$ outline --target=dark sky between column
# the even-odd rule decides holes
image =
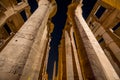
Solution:
[[[54,23],[54,29],[51,35],[50,49],[49,54],[48,63],[47,68],[48,66],[47,70],[49,77],[48,75],[49,80],[52,80],[53,69],[54,63],[56,60],[56,65],[58,65],[58,45],[60,44],[60,40],[62,35],[62,31],[65,25],[66,20],[67,16],[66,14],[67,12],[67,7],[71,2],[71,0],[56,0],[57,4],[57,11],[56,15],[52,18],[52,22]],[[93,7],[96,1],[97,0],[83,0],[83,8],[82,6],[83,11],[83,15],[84,19],[86,19],[91,11],[91,10]],[[36,10],[38,6],[36,1],[34,0],[28,0],[28,2],[31,7],[31,11],[32,13]],[[57,70],[57,67],[56,68]]]
[[[50,48],[48,63],[48,70],[47,68],[48,76],[49,80],[52,80],[52,76],[53,72],[54,63],[56,60],[56,64],[58,67],[58,45],[60,44],[60,40],[62,35],[62,31],[65,25],[66,20],[67,16],[66,14],[67,12],[67,7],[71,2],[71,0],[56,0],[57,4],[57,12],[55,16],[53,17],[52,22],[54,23],[55,27],[52,34],[50,35],[52,36],[50,44],[51,50]],[[96,0],[83,0],[83,2],[84,6],[82,7],[83,11],[83,15],[85,19],[86,19],[90,12]],[[57,68],[56,69],[57,71]]]
[[[57,4],[57,11],[56,15],[52,18],[52,22],[53,22],[55,26],[54,25],[54,29],[51,35],[52,36],[50,44],[51,50],[50,48],[48,63],[48,70],[47,68],[48,76],[49,80],[52,80],[53,69],[54,63],[56,60],[56,65],[58,65],[58,45],[60,44],[60,40],[62,35],[62,31],[64,27],[66,21],[67,15],[66,16],[67,11],[67,7],[71,2],[71,0],[56,0]]]

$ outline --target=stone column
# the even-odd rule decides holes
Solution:
[[[27,19],[31,16],[30,7],[31,6],[27,6],[25,9],[25,14],[26,12]]]
[[[117,63],[116,65],[116,63],[113,59],[111,54],[110,53],[107,49],[104,49],[104,51],[106,55],[109,59],[111,63],[115,69],[118,75],[120,76],[120,69],[118,65]]]
[[[64,36],[65,36],[63,32],[61,39],[59,47],[59,51],[58,64],[58,75],[57,73],[58,80],[67,80],[67,77],[66,74],[67,76],[66,71],[66,60],[65,47],[65,41]]]
[[[78,57],[77,53],[78,55],[77,51],[74,38],[73,35],[73,28],[71,28],[70,33],[72,46],[73,50],[73,54],[74,56],[72,57],[75,57],[75,61],[78,74],[79,80],[83,80],[81,70]]]
[[[49,41],[48,41],[46,49],[45,48],[46,52],[45,50],[46,55],[44,56],[45,58],[44,62],[43,60],[44,63],[43,66],[44,64],[42,72],[41,76],[42,74],[42,79],[38,79],[41,80],[48,80],[47,67],[49,54],[50,46],[50,42],[51,40],[49,36]]]
[[[48,19],[49,13],[49,9],[51,8],[50,3],[46,0],[39,0],[41,1],[39,2],[44,1],[44,3],[42,3],[39,7],[28,20],[21,28],[18,32],[8,44],[2,51],[0,54],[0,79],[3,80],[7,80],[9,79],[14,80],[18,80],[19,76],[21,76],[24,66],[29,55],[30,52],[31,54],[31,48],[36,52],[38,51],[32,48],[33,44],[37,44],[39,43],[35,42],[36,36],[40,28],[44,28],[43,29],[47,26],[43,26],[45,25],[45,21],[48,21],[44,19]],[[41,39],[41,36],[39,35],[40,38],[37,39],[39,39],[38,41],[42,40]],[[42,54],[42,52],[38,52],[41,54]],[[41,31],[43,34],[44,29],[43,31]],[[33,65],[32,68],[34,69]],[[41,65],[41,64],[42,63],[38,64]],[[32,77],[34,76],[29,76]],[[28,77],[27,75],[26,77]],[[23,78],[22,80],[24,80]],[[27,80],[26,78],[25,80]]]
[[[72,56],[71,43],[69,35],[67,31],[65,31],[65,47],[66,61],[66,69],[67,73],[66,71],[67,75],[67,80],[74,80],[74,76],[73,67],[73,62],[72,58],[73,60]]]
[[[56,80],[56,61],[54,62],[53,73],[52,80]]]
[[[120,48],[118,46],[110,36],[108,33],[109,32],[106,32],[104,28],[101,26],[100,27],[95,33],[95,36],[98,36],[98,34],[102,36],[107,46],[108,46],[115,56],[119,61],[120,63]]]
[[[61,68],[63,68],[62,65],[63,67],[62,60],[63,56],[62,58],[63,50],[63,43],[62,42],[63,40],[61,38],[61,44],[59,45],[59,49],[58,62],[58,77],[57,75],[58,79],[58,80],[62,80],[63,69]]]
[[[42,72],[44,70],[40,70],[43,69],[42,66],[45,67],[43,66],[44,62],[44,59],[43,61],[44,55],[46,58],[46,54],[45,54],[48,41],[47,34],[48,34],[47,29],[47,25],[43,31],[44,31],[44,32],[42,36],[41,37],[41,41],[39,38],[40,35],[41,34],[37,35],[36,41],[35,39],[35,44],[34,42],[31,51],[30,49],[30,54],[29,55],[26,63],[24,67],[22,75],[20,80],[28,80],[26,79],[35,80],[33,79],[38,80],[38,78],[43,79],[41,78]]]
[[[116,80],[120,79],[117,74],[113,68],[111,64],[107,58],[105,54],[98,43],[93,34],[89,28],[87,24],[82,16],[82,14],[81,5],[78,5],[75,12],[75,18],[78,30],[79,30],[80,35],[82,38],[84,45],[84,46],[86,50],[86,52],[88,56],[93,72],[94,76],[95,76],[96,80]]]
[[[50,36],[47,44],[46,53],[46,57],[44,62],[45,70],[46,71],[47,70],[48,58],[49,56],[50,44],[51,41]]]
[[[107,32],[104,32],[102,35],[103,39],[104,39],[107,46],[108,46],[115,56],[119,61],[120,63],[120,48],[118,46],[109,35]]]

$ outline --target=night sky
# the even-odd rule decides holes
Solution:
[[[36,0],[28,0],[28,2],[31,8],[30,10],[32,14],[37,8],[38,6],[38,4]]]
[[[86,19],[91,11],[91,10],[94,6],[94,4],[95,4],[97,0],[83,0],[83,8],[82,6],[83,11],[83,15],[84,19]]]

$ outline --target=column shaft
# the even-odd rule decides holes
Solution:
[[[33,14],[28,20],[21,28],[18,32],[8,44],[2,51],[0,54],[0,79],[7,80],[9,79],[14,80],[18,80],[19,76],[21,75],[25,64],[30,52],[32,46],[36,38],[37,33],[40,27],[43,26],[43,21],[45,17],[49,14],[50,3],[47,2],[47,3],[41,5]]]
[[[81,70],[79,61],[78,57],[77,53],[78,54],[76,49],[75,42],[73,35],[73,29],[72,27],[70,32],[71,38],[71,40],[73,51],[74,56],[72,57],[75,57],[75,61],[78,74],[79,80],[83,80]]]
[[[66,56],[66,64],[67,76],[67,80],[74,80],[73,64],[72,55],[71,45],[70,38],[67,31],[65,31],[65,50],[66,54],[65,52]]]
[[[115,80],[119,79],[118,75],[116,73],[111,64],[107,58],[105,54],[98,43],[93,34],[89,28],[87,24],[83,18],[82,15],[81,7],[79,4],[75,12],[75,18],[77,25],[78,30],[79,30],[80,35],[82,38],[86,51],[87,54],[92,68],[94,75],[96,79],[97,80]]]
[[[104,32],[103,37],[103,38],[105,41],[105,42],[113,53],[114,53],[115,57],[119,60],[120,63],[120,49],[110,36],[109,36],[107,32]]]
[[[38,45],[38,43],[36,44],[35,42],[33,45],[29,55],[26,63],[24,69],[20,80],[28,80],[26,79],[35,80],[33,79],[38,80],[39,76],[39,75],[43,74],[41,73],[40,72],[43,65],[41,64],[44,63],[43,58],[43,57],[47,55],[43,54],[46,52],[47,42],[48,42],[47,33],[48,35],[47,30],[47,26],[44,31],[43,29],[44,32]],[[39,41],[39,39],[35,39],[37,40],[35,41]],[[37,38],[38,38],[39,35],[37,35]]]

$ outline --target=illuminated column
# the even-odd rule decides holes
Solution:
[[[110,49],[108,50],[106,50],[108,49],[104,49],[104,51],[109,59],[111,63],[114,67],[115,68],[117,73],[118,73],[118,76],[120,74],[120,70],[117,64],[116,65],[116,61],[114,61],[112,57],[113,57],[111,54],[111,53],[112,52],[112,53],[119,62],[120,62],[120,48],[118,46],[108,33],[110,33],[108,31],[106,32],[104,28],[103,28],[101,25],[95,33],[95,36],[99,36],[97,35],[100,34],[100,37],[101,35],[104,40],[106,47]],[[112,50],[111,51],[110,53],[110,51],[109,50]]]
[[[18,80],[21,75],[22,75],[22,79],[20,80],[26,80],[33,79],[37,80],[39,75],[38,72],[41,67],[42,59],[44,53],[43,52],[45,51],[42,51],[42,47],[46,41],[45,42],[41,40],[47,40],[45,39],[46,37],[47,31],[44,30],[48,29],[44,27],[46,27],[47,20],[49,16],[50,12],[51,6],[50,2],[46,0],[40,0],[40,2],[43,1],[45,2],[40,5],[39,7],[28,20],[21,28],[18,32],[8,44],[2,51],[0,54],[0,79],[3,80],[7,80],[9,79],[14,80]],[[35,61],[35,62],[34,65],[32,61]],[[34,56],[36,58],[35,60],[34,60]],[[36,55],[40,54],[39,55],[39,56]],[[36,60],[36,59],[40,59],[38,60]],[[31,62],[29,62],[30,60],[31,60]],[[30,63],[29,66],[28,63],[29,63]],[[31,63],[33,65],[30,65]],[[30,56],[33,55],[32,57]],[[39,61],[39,65],[38,62],[38,61]],[[23,70],[24,67],[25,69]],[[27,60],[27,64],[26,63]],[[25,67],[24,66],[25,64]],[[35,73],[37,74],[34,74]]]
[[[104,37],[102,38],[106,41],[105,42],[110,49],[114,54],[115,56],[119,61],[120,63],[120,49],[110,36],[109,36],[107,32],[104,32],[102,36]]]
[[[63,68],[62,70],[63,66],[62,68],[63,65],[62,62],[63,58],[62,60],[63,56],[62,58],[63,50],[63,43],[62,42],[63,40],[61,38],[61,44],[59,46],[59,53],[58,58],[59,56],[58,61],[58,77],[57,75],[58,79],[58,80],[62,80]]]
[[[56,61],[54,62],[53,73],[52,80],[56,80]]]
[[[25,8],[25,10],[27,18],[29,18],[31,16],[30,7],[31,6],[29,6]]]
[[[96,80],[118,80],[119,78],[112,66],[108,59],[107,58],[105,54],[98,43],[93,34],[89,28],[87,24],[82,16],[81,4],[80,6],[80,3],[76,9],[75,14],[75,18],[77,25],[77,27],[79,31],[80,35],[82,38],[84,45],[84,46],[86,50],[86,52],[88,56],[93,72],[94,75]]]
[[[104,28],[102,26],[96,31],[95,36],[98,36],[99,33],[103,38],[105,42],[106,46],[108,46],[115,56],[119,61],[120,63],[120,48],[118,46],[113,40],[108,33],[109,32],[106,32]]]
[[[29,55],[28,59],[24,68],[23,73],[21,77],[21,80],[28,80],[26,79],[35,80],[42,80],[42,74],[45,67],[44,66],[45,62],[44,62],[46,58],[47,60],[48,56],[46,53],[49,43],[48,44],[50,37],[49,38],[50,31],[49,33],[50,27],[48,24],[48,18],[49,18],[53,17],[49,14],[53,13],[55,12],[53,12],[56,6],[55,4],[49,3],[49,1],[47,0],[41,0],[39,3],[39,7],[45,6],[49,6],[47,8],[48,10],[46,11],[46,15],[42,17],[45,17],[43,18],[43,22],[41,23],[41,27],[40,27],[36,36],[36,38],[32,46],[32,48]],[[41,10],[42,12],[42,9]]]
[[[74,80],[74,76],[73,67],[73,62],[72,58],[73,60],[72,56],[71,43],[69,35],[67,31],[65,31],[65,47],[66,61],[66,69],[67,73],[66,71],[67,75],[67,80]]]
[[[72,57],[75,57],[75,62],[78,74],[79,80],[83,80],[81,70],[79,61],[78,57],[77,53],[78,55],[76,48],[75,42],[73,34],[75,34],[73,32],[73,28],[71,28],[70,32],[71,40],[73,51],[74,56]]]
[[[59,52],[58,65],[58,77],[57,75],[58,80],[67,80],[67,77],[66,74],[67,76],[66,71],[66,60],[65,47],[65,39],[64,38],[65,36],[63,32],[62,36],[59,47]]]
[[[42,76],[41,79],[42,80],[48,80],[47,67],[49,54],[50,47],[50,43],[51,39],[49,37],[49,40],[47,44],[46,50],[45,54],[46,53],[45,57],[44,55],[45,59],[43,62],[44,62],[43,66],[44,64],[43,68],[41,76]]]
[[[38,37],[37,38],[35,42],[32,47],[32,48],[28,57],[28,59],[25,65],[22,75],[20,80],[25,80],[29,79],[33,80],[33,79],[37,80],[38,78],[42,79],[42,75],[41,75],[43,70],[40,69],[43,69],[44,65],[44,61],[45,61],[44,57],[47,57],[45,53],[46,53],[46,50],[48,42],[47,33],[48,35],[47,29],[47,25],[44,30],[42,31],[44,31],[42,36],[41,37],[41,41],[39,38],[40,34],[36,36]]]

